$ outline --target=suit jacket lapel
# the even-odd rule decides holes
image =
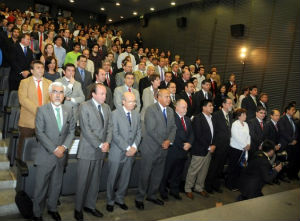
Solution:
[[[68,113],[62,105],[63,122],[62,129],[63,131],[64,126],[65,126],[67,121]]]
[[[47,106],[49,114],[50,119],[51,117],[51,122],[53,122],[53,125],[54,123],[56,129],[57,129],[58,132],[59,130],[56,117],[53,109],[51,103],[48,103]]]
[[[37,88],[34,81],[33,77],[31,75],[30,79],[31,77],[30,84],[29,88],[33,88],[31,89],[36,91],[37,92],[33,93],[33,95],[32,99],[35,104],[38,104],[37,89]]]
[[[43,95],[43,104],[49,103],[45,101],[49,100],[48,99],[49,94],[48,93],[48,84],[46,84],[45,79],[44,77],[42,81],[43,87],[43,93],[42,91]]]
[[[205,122],[205,124],[208,130],[210,135],[210,139],[212,139],[212,135],[209,124],[207,121],[207,120],[203,113],[201,113],[203,118],[204,118]]]
[[[164,115],[163,117],[163,113],[158,102],[157,101],[156,106],[157,110],[160,112],[159,117],[160,117],[162,122],[164,122],[163,125],[166,126],[167,126],[165,122]],[[168,117],[168,112],[167,115]]]
[[[92,109],[95,113],[95,114],[97,117],[100,123],[102,121],[100,115],[99,111],[98,110],[92,100],[91,98],[90,101],[91,102],[89,102]],[[105,115],[104,109],[102,109],[104,114]],[[104,122],[106,118],[104,115]]]

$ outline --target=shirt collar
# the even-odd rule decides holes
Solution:
[[[180,120],[182,117],[185,118],[183,117],[185,116],[181,116],[178,112],[175,113],[179,116]]]
[[[160,105],[161,111],[162,111],[167,108],[165,107],[163,107],[158,101],[159,107]]]
[[[271,119],[272,123],[275,125],[277,125],[277,121],[276,123],[275,121]]]
[[[128,111],[123,105],[123,111],[124,109],[126,116],[128,112],[129,113],[131,114],[131,111]]]
[[[260,122],[258,123],[264,122],[262,120],[256,117],[256,119]]]
[[[85,70],[79,67],[78,68],[79,72],[80,72]]]
[[[33,76],[34,81],[40,81],[35,77]],[[39,80],[42,81],[43,77]]]
[[[211,113],[210,115],[206,115],[203,111],[202,113],[206,118],[211,119],[212,117]]]
[[[97,102],[93,97],[92,100],[95,106],[98,108],[99,104],[100,105],[103,106]]]
[[[54,105],[51,101],[51,103],[52,107],[55,111],[57,107],[58,108],[61,109],[62,107],[61,103],[59,106]]]
[[[230,113],[227,113],[222,107],[222,111],[225,117]]]

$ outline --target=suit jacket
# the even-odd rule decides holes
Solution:
[[[106,86],[106,98],[105,103],[109,105],[107,106],[109,106],[112,111],[114,106],[113,101],[113,96],[110,88]],[[95,83],[93,83],[89,85],[88,88],[89,93],[90,95],[91,90]],[[87,100],[90,98],[88,97],[85,99]]]
[[[115,135],[112,137],[111,148],[109,154],[109,159],[115,162],[120,162],[126,155],[125,156],[128,146],[132,147],[134,143],[135,144],[137,148],[141,140],[141,122],[139,113],[135,110],[131,111],[131,124],[130,124],[126,114],[122,106],[122,109],[117,109],[112,112],[113,134]]]
[[[194,117],[192,124],[194,132],[195,140],[193,145],[191,149],[191,154],[197,156],[205,156],[207,155],[209,146],[212,145],[213,138],[213,134],[212,136],[209,125],[203,113],[200,113]]]
[[[38,98],[36,86],[33,77],[31,76],[21,81],[20,86],[18,92],[19,101],[21,106],[20,112],[20,116],[19,120],[18,125],[22,127],[30,128],[34,129],[35,127],[35,117],[37,112],[38,104]],[[43,96],[42,100],[43,104],[47,104],[49,101],[49,96],[48,89],[49,85],[53,82],[45,78],[43,78],[42,81],[42,96]]]
[[[27,47],[27,54],[25,55],[23,50],[19,43],[13,45],[12,50],[10,54],[11,58],[10,57],[11,65],[11,69],[9,77],[9,87],[10,91],[13,90],[18,90],[20,82],[24,78],[20,73],[25,70],[30,71],[30,65],[33,60],[33,54],[30,48]]]
[[[141,118],[143,122],[144,118],[144,117],[147,107],[155,103],[154,94],[152,90],[151,91],[151,86],[146,88],[145,88],[143,92],[142,99],[143,106],[141,112]]]
[[[202,112],[201,109],[201,104],[202,100],[207,99],[204,96],[203,91],[201,90],[197,92],[193,95],[192,101],[193,99],[193,113],[194,115],[198,114]],[[211,100],[212,100],[212,96],[211,92],[207,92],[208,94],[208,99]]]
[[[87,41],[88,48],[91,49],[92,49],[93,45],[96,44],[97,44],[97,40],[95,38],[93,39],[89,38]]]
[[[210,92],[215,96],[218,90],[217,82],[215,81],[211,81],[211,78],[210,81],[211,83]]]
[[[84,81],[83,81],[78,68],[76,68],[75,77],[74,75],[75,80],[79,82],[80,83],[81,83],[82,90],[86,98],[87,97],[89,96],[88,92],[89,92],[87,88],[92,82],[92,77],[90,76],[92,76],[90,72],[85,70],[84,69],[85,74]]]
[[[259,122],[257,118],[256,117],[252,119],[248,122],[250,137],[251,137],[251,141],[250,145],[251,147],[250,151],[253,152],[257,151],[260,145],[262,144],[263,140],[263,134],[264,130],[262,130],[262,129]],[[264,127],[265,127],[264,123],[263,126]]]
[[[151,84],[151,83],[148,76],[147,76],[143,78],[142,78],[139,83],[139,92],[142,99],[142,96],[144,89],[152,85]]]
[[[232,114],[229,113],[229,127],[227,124],[224,114],[222,110],[219,110],[215,112],[214,111],[212,120],[214,125],[214,133],[213,144],[216,145],[215,154],[222,154],[226,153],[228,149],[230,144],[231,132],[231,126],[233,122]]]
[[[68,41],[68,45],[66,42],[64,38],[63,37],[62,46],[64,49],[65,47],[66,53],[67,53],[73,50],[73,42],[70,38]]]
[[[169,83],[164,82],[166,81],[161,81],[160,86],[159,88],[162,89],[166,89],[168,87]]]
[[[174,113],[175,120],[176,126],[177,127],[175,139],[173,145],[169,148],[168,153],[169,154],[171,154],[177,158],[186,158],[188,153],[189,152],[183,149],[184,143],[189,143],[192,145],[194,141],[194,135],[192,125],[190,118],[185,116],[184,119],[186,127],[186,132],[184,129],[183,125],[179,116],[177,113]]]
[[[34,40],[36,39],[32,40],[33,54],[33,58],[36,59],[37,59],[37,55],[41,53],[40,50],[38,40]],[[31,41],[29,47],[30,49],[31,47]]]
[[[42,106],[38,109],[35,122],[36,126],[36,136],[41,146],[41,147],[37,153],[35,160],[36,164],[54,165],[58,161],[62,163],[66,158],[67,151],[62,159],[58,158],[52,153],[58,146],[63,145],[68,148],[70,148],[72,144],[73,138],[74,140],[75,123],[71,109],[62,104],[62,115],[63,113],[62,120],[63,120],[62,125],[61,131],[59,131],[55,114],[51,102]]]
[[[116,83],[115,76],[113,74],[113,73],[109,75],[110,83],[110,85],[108,85],[107,80],[105,80],[104,85],[110,88],[112,93],[113,91],[114,93],[114,91],[116,87]]]
[[[147,108],[144,119],[145,131],[143,135],[143,139],[140,146],[140,151],[143,156],[148,157],[155,159],[162,157],[165,158],[168,150],[163,149],[161,145],[166,140],[170,140],[171,143],[173,143],[175,138],[176,132],[176,126],[174,116],[174,111],[170,108],[166,106],[167,118],[167,125],[164,118],[163,113],[160,107],[158,102]]]
[[[39,32],[33,32],[34,39],[38,40],[39,43],[40,39],[39,36],[40,38]],[[46,33],[42,33],[43,37],[43,41],[45,41],[47,38],[48,37]]]
[[[246,109],[247,111],[247,122],[256,117],[256,112],[257,106],[250,95],[247,96],[247,97],[242,100],[242,102],[241,107]]]
[[[264,137],[264,141],[266,139],[272,140],[276,145],[280,143],[279,129],[278,125],[278,124],[277,122],[277,127],[278,129],[276,129],[276,128],[272,121],[268,121],[270,122],[266,123],[264,129],[263,133]]]
[[[101,60],[104,60],[108,53],[107,51],[107,47],[104,45],[100,46],[99,44],[99,52],[98,53],[100,54]]]
[[[80,140],[78,148],[77,158],[89,160],[95,160],[104,159],[107,153],[103,153],[99,147],[102,143],[106,142],[111,143],[112,137],[112,127],[111,110],[107,104],[101,104],[102,108],[104,121],[103,124],[99,112],[92,99],[89,100],[84,102],[80,105],[79,112],[79,118],[81,130]]]
[[[123,86],[117,87],[114,92],[114,106],[118,109],[122,108],[122,97],[123,93],[128,91],[124,84]],[[140,112],[141,105],[139,92],[136,89],[132,88],[132,94],[133,92],[136,98],[136,106],[135,110],[139,112]]]
[[[183,90],[184,92],[185,86],[184,85],[185,83],[182,78],[178,78],[176,82],[176,94],[180,94]]]
[[[278,123],[279,133],[280,137],[280,141],[281,147],[286,148],[290,142],[291,143],[293,140],[297,140],[297,139],[299,135],[298,129],[294,121],[295,127],[295,133],[293,132],[293,128],[291,123],[288,118],[287,115],[285,115],[281,117]]]
[[[193,113],[193,102],[191,103],[189,98],[186,92],[184,91],[182,91],[179,95],[179,99],[184,99],[186,101],[187,105],[187,111],[186,115],[187,117],[191,117]],[[191,96],[192,98],[192,95]]]
[[[82,90],[81,85],[78,81],[75,81],[73,85],[72,89],[70,89],[70,84],[64,76],[63,78],[57,79],[56,82],[60,82],[66,87],[65,96],[66,97],[73,98],[75,102],[65,100],[63,104],[73,110],[74,118],[76,120],[78,119],[78,115],[79,105],[86,100]]]

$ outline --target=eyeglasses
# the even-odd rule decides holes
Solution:
[[[58,91],[54,90],[53,89],[52,94],[58,95],[57,94],[61,95],[64,94],[64,91]]]

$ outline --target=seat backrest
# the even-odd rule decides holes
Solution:
[[[20,107],[18,95],[18,91],[14,90],[15,91],[11,91],[9,94],[9,96],[7,104],[8,107]]]
[[[21,160],[25,162],[28,161],[33,161],[35,158],[35,156],[40,147],[40,145],[37,141],[36,137],[30,137],[25,139],[22,151]]]
[[[18,129],[18,124],[20,113],[20,108],[18,107],[12,107],[11,110],[11,112],[8,118],[8,128],[6,129],[10,130],[14,129]]]

